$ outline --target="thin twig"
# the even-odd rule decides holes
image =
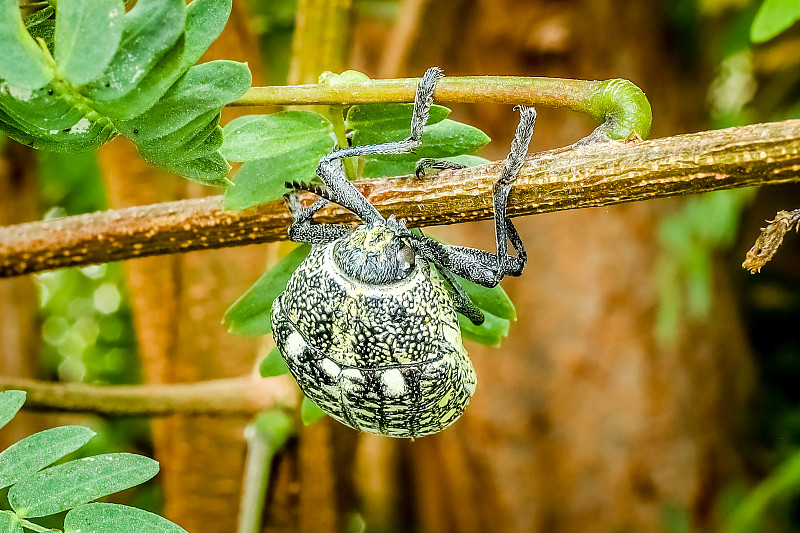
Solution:
[[[509,216],[516,216],[598,206],[764,184],[800,181],[800,119],[677,136],[642,142],[609,142],[528,157],[510,196]],[[262,243],[286,239],[290,216],[282,201],[275,201],[242,212],[228,212],[221,209],[221,196],[94,213],[0,228],[0,277],[162,254]],[[385,216],[393,214],[410,222],[410,226],[429,226],[492,218],[492,186],[501,173],[502,161],[462,170],[441,172],[437,177],[420,180],[407,177],[359,181],[356,185]],[[352,215],[336,206],[318,212],[314,220],[322,223],[352,219]]]
[[[25,409],[48,411],[59,411],[117,416],[136,416],[159,417],[174,414],[220,416],[251,416],[268,408],[294,409],[298,404],[298,390],[288,379],[282,378],[263,379],[258,377],[231,378],[186,384],[113,386],[58,383],[0,376],[0,390],[24,390],[27,394]]]

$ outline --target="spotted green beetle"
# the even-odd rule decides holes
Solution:
[[[444,74],[436,67],[429,69],[418,84],[409,137],[403,141],[339,149],[322,158],[316,170],[325,187],[295,182],[287,185],[296,190],[285,196],[294,220],[289,230],[290,240],[313,244],[311,252],[291,277],[284,292],[275,299],[271,312],[272,331],[279,349],[303,392],[330,416],[353,428],[395,437],[419,437],[441,431],[461,416],[476,387],[476,374],[462,343],[457,313],[465,314],[474,324],[482,324],[484,317],[457,282],[456,275],[488,287],[495,286],[505,275],[520,276],[527,262],[523,244],[506,212],[509,193],[523,163],[533,131],[536,114],[534,108],[520,107],[521,117],[504,170],[493,191],[497,253],[444,244],[409,231],[403,221],[385,217],[345,178],[340,159],[370,154],[410,153],[420,146],[423,128],[427,121],[435,84]],[[338,224],[311,224],[311,217],[330,200],[350,210],[364,223],[356,227]],[[425,159],[417,165],[418,176],[428,168],[460,168],[456,165]],[[309,207],[302,207],[296,194],[301,190],[315,192],[320,198]],[[508,255],[509,240],[517,255]]]

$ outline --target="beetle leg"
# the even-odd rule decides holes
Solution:
[[[417,163],[415,169],[415,176],[420,179],[426,175],[426,169],[445,170],[453,170],[466,168],[466,165],[441,159],[427,158],[422,158]]]
[[[411,236],[411,242],[415,249],[427,259],[459,276],[488,287],[494,287],[505,275],[520,276],[527,262],[527,257],[522,241],[507,214],[507,203],[512,184],[517,177],[522,166],[530,142],[537,112],[532,108],[519,106],[521,117],[501,176],[493,189],[493,202],[497,250],[496,254],[472,248],[442,244],[426,237]],[[516,252],[516,256],[508,255],[508,241]]]
[[[451,272],[445,269],[437,270],[452,289],[451,293],[453,298],[455,309],[457,312],[467,317],[473,324],[478,326],[484,323],[485,317],[483,313],[473,302],[459,282],[456,276]]]
[[[339,224],[311,224],[312,216],[330,201],[325,198],[319,198],[310,207],[303,207],[295,191],[284,195],[286,203],[294,219],[289,228],[289,236],[291,241],[313,244],[324,244],[332,242],[345,235],[352,229],[348,226]]]
[[[443,71],[436,66],[427,70],[418,84],[414,104],[409,137],[400,141],[379,144],[348,147],[334,151],[322,158],[317,169],[317,174],[331,193],[336,202],[356,214],[363,222],[367,223],[383,219],[377,210],[347,179],[342,169],[341,158],[375,154],[398,154],[413,153],[421,144],[423,129],[429,118],[429,113],[433,100],[433,93],[436,83],[443,75]]]

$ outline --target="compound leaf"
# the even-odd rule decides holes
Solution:
[[[78,449],[91,439],[96,434],[87,427],[73,425],[58,427],[46,430],[27,437],[10,446],[0,454],[0,488],[7,487],[53,463],[68,454]]]
[[[290,373],[289,371],[288,365],[277,347],[274,347],[261,362],[259,366],[260,374],[263,377],[273,377]]]
[[[291,251],[255,282],[227,311],[223,319],[223,323],[228,326],[228,331],[241,335],[264,335],[271,332],[270,314],[273,301],[285,288],[288,281],[292,274],[304,259],[310,250],[310,244],[301,244]]]
[[[53,77],[53,72],[45,55],[28,32],[22,20],[18,0],[0,0],[0,66],[0,78],[18,88],[31,90],[39,88],[50,82]]]
[[[332,124],[320,114],[306,111],[287,111],[266,115],[241,117],[230,122],[224,129],[225,137],[222,152],[229,160],[244,162],[282,155],[313,145],[318,146],[321,142],[333,148]]]
[[[186,533],[185,529],[162,517],[144,510],[129,506],[110,503],[90,503],[77,506],[68,512],[64,520],[65,532],[96,533],[104,533],[112,531],[116,533]]]
[[[301,405],[301,419],[304,425],[309,426],[326,415],[326,414],[319,406],[306,396],[304,396]]]
[[[16,414],[25,402],[26,394],[24,391],[9,390],[0,392],[0,428],[6,425]]]
[[[158,471],[158,463],[150,458],[138,455],[123,453],[112,453],[75,460],[45,469],[13,485],[8,494],[9,503],[20,516],[29,517],[39,517],[55,514],[93,500],[142,483],[155,476]]]
[[[9,511],[4,511],[0,510],[0,533],[22,533],[23,531],[20,521],[15,514]]]
[[[115,53],[119,45],[124,24],[124,0],[59,0],[55,31],[55,58],[60,74],[73,85],[82,85],[96,78],[105,70]]]

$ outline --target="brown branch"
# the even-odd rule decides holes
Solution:
[[[0,376],[0,390],[22,390],[27,392],[26,409],[46,411],[58,411],[119,416],[136,416],[159,417],[175,414],[190,415],[227,416],[235,415],[251,416],[267,408],[294,409],[298,404],[298,390],[288,379],[280,378],[263,379],[259,377],[248,377],[216,380],[187,384],[124,386],[105,386],[58,383]]]
[[[603,206],[619,203],[764,184],[800,181],[800,119],[635,142],[597,144],[529,157],[510,196],[509,214],[516,216],[570,209]],[[281,200],[240,212],[223,212],[219,196],[95,213],[0,228],[0,277],[161,254],[270,242],[286,238],[290,217]],[[382,213],[407,219],[412,226],[438,225],[492,218],[491,189],[502,168],[502,161],[490,164],[457,171],[446,171],[431,179],[392,178],[360,181],[357,186]],[[350,217],[342,208],[334,207],[322,210],[314,220],[323,223]]]

